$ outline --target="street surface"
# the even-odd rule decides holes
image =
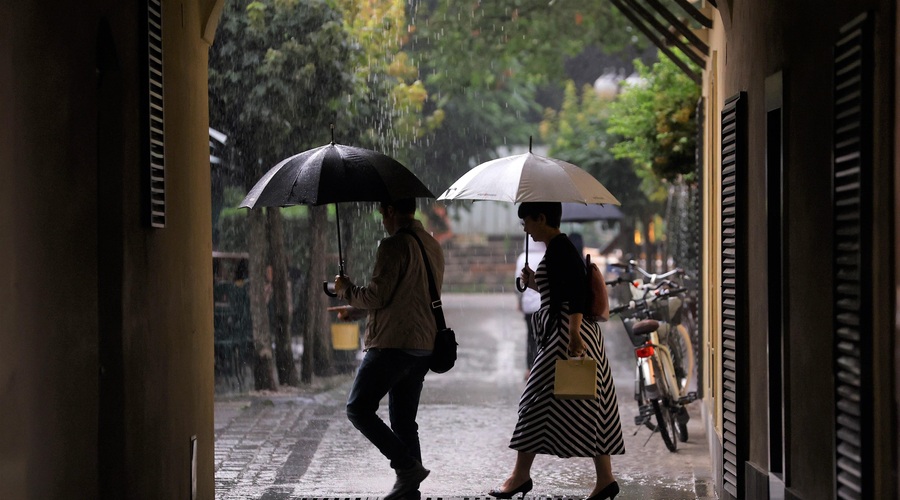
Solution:
[[[380,497],[391,489],[395,477],[386,460],[347,420],[343,409],[351,380],[348,375],[319,381],[311,388],[217,398],[215,412],[215,479],[217,499],[290,500],[308,498],[353,498]],[[515,295],[447,294],[443,298],[446,321],[456,331],[460,358],[455,368],[446,374],[430,374],[426,377],[418,419],[424,466],[433,472],[421,485],[422,498],[486,498],[489,490],[499,486],[512,470],[516,452],[507,447],[516,419],[518,398],[524,386],[526,326],[522,315],[516,311]],[[678,444],[678,453],[669,453],[658,434],[633,424],[637,409],[633,397],[633,352],[620,323],[614,320],[604,325],[604,337],[616,384],[627,454],[612,457],[613,469],[622,491],[616,499],[715,499],[709,453],[698,401],[690,405],[689,442]],[[587,458],[562,459],[539,454],[532,470],[534,488],[525,498],[583,498],[591,491],[595,477],[592,461]],[[383,402],[380,414],[387,421],[387,402]]]

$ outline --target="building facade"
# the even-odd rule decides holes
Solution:
[[[895,1],[821,2],[719,0],[711,10],[702,83],[704,225],[703,310],[704,405],[720,498],[897,498],[897,278],[896,70],[897,14]]]
[[[88,0],[81,2],[0,2],[0,261],[5,264],[0,287],[0,498],[213,498],[213,327],[207,89],[207,59],[223,0],[125,2]],[[719,0],[698,5],[710,23],[702,32],[703,140],[700,157],[704,198],[702,343],[704,410],[721,498],[898,498],[897,239],[897,82],[898,11],[895,0],[756,1]],[[635,2],[613,1],[627,10]]]

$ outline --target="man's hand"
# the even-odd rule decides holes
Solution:
[[[335,293],[342,296],[344,291],[351,286],[352,286],[352,282],[350,280],[348,276],[335,275]]]
[[[336,312],[338,320],[347,321],[353,321],[365,318],[367,311],[363,309],[359,309],[348,305],[343,306],[328,307],[327,311]]]

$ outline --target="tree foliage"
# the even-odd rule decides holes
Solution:
[[[324,0],[276,0],[248,2],[229,0],[226,6],[209,59],[210,124],[229,135],[230,154],[228,158],[233,181],[241,182],[246,190],[269,168],[282,158],[327,142],[329,123],[334,123],[344,108],[341,104],[352,91],[353,69],[346,64],[351,48],[347,41],[340,13]],[[271,343],[263,285],[266,265],[272,265],[279,271],[273,278],[272,286],[280,290],[274,295],[278,372],[284,385],[298,383],[290,347],[290,300],[287,296],[287,260],[283,238],[276,234],[267,234],[258,209],[245,219],[250,229],[247,246],[250,256],[251,312],[256,350],[254,381],[256,389],[274,389]],[[327,332],[327,322],[305,326],[306,338],[313,346],[325,343],[318,332]],[[307,269],[322,270],[324,255],[311,252]],[[269,222],[278,225],[282,216],[275,207]],[[306,295],[310,302],[319,297]]]
[[[541,126],[541,135],[550,148],[550,155],[577,165],[592,174],[621,201],[623,213],[642,219],[661,207],[652,203],[642,188],[642,182],[627,159],[617,158],[610,152],[621,139],[608,131],[611,102],[599,96],[591,86],[585,86],[580,93],[576,90],[574,83],[570,81],[566,85],[562,107],[558,111],[547,108]]]
[[[209,68],[210,122],[228,135],[235,156],[231,164],[244,172],[245,184],[252,184],[264,168],[289,155],[328,142],[329,126],[342,110],[342,99],[346,99],[352,88],[353,68],[346,65],[351,48],[346,39],[340,14],[324,0],[274,0],[249,2],[228,0],[215,42],[210,52]]]
[[[456,94],[470,86],[496,89],[513,81],[539,84],[564,81],[564,61],[592,44],[604,47],[608,51],[618,50],[631,40],[631,35],[624,27],[621,15],[606,2],[587,0],[548,1],[544,0],[519,0],[515,2],[479,2],[421,1],[413,3],[413,18],[416,22],[415,36],[411,42],[427,49],[428,60],[421,63],[434,71],[428,73],[429,82],[440,86],[443,93]]]
[[[515,2],[455,2],[443,0],[421,0],[411,2],[408,10],[410,39],[408,45],[410,57],[420,74],[429,95],[426,109],[443,110],[445,127],[418,140],[413,162],[435,185],[446,186],[475,164],[495,157],[497,146],[526,143],[529,136],[535,135],[541,118],[541,107],[537,103],[538,93],[548,86],[561,86],[567,78],[563,66],[565,61],[591,45],[601,46],[608,51],[616,51],[634,41],[619,13],[606,2],[587,0],[519,0]]]
[[[659,60],[650,67],[636,60],[635,64],[642,81],[636,84],[628,85],[610,109],[610,132],[624,137],[613,149],[617,157],[631,159],[639,169],[639,175],[659,181],[674,181],[680,176],[689,176],[694,172],[697,129],[696,108],[700,93],[700,87],[682,72],[668,57],[660,56]],[[692,64],[688,59],[679,53],[680,57],[688,64]]]
[[[354,130],[354,143],[383,151],[403,161],[409,145],[419,138],[439,127],[444,116],[440,110],[424,113],[425,104],[429,96],[415,66],[404,48],[409,39],[409,25],[406,18],[406,0],[375,0],[364,2],[352,0],[336,0],[344,20],[345,31],[353,49],[346,64],[355,71],[352,96],[346,103],[347,120],[354,125],[347,128]]]

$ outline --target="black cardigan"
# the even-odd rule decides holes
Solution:
[[[574,245],[568,238],[566,234],[562,233],[550,241],[545,254],[550,290],[550,312],[554,315],[560,311],[562,302],[568,302],[568,313],[587,313],[588,301],[586,282],[586,269],[585,264]]]

